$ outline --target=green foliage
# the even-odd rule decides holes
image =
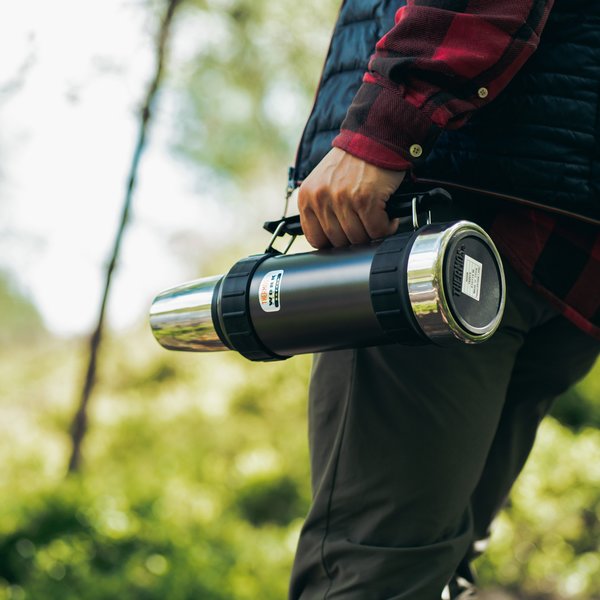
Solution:
[[[136,599],[278,600],[285,596],[297,534],[308,505],[308,459],[306,452],[304,418],[308,359],[300,359],[279,365],[252,365],[232,354],[213,356],[169,354],[145,343],[148,339],[137,334],[131,339],[113,340],[106,349],[107,363],[92,415],[92,428],[86,443],[84,473],[78,478],[63,479],[69,447],[64,428],[71,408],[56,401],[59,391],[65,392],[64,381],[77,378],[80,367],[75,344],[38,343],[35,352],[39,371],[37,379],[19,375],[30,349],[2,353],[3,377],[13,374],[0,403],[0,424],[11,422],[0,435],[0,446],[5,466],[0,486],[0,598],[91,600],[122,597]],[[19,400],[26,394],[38,399],[35,409]]]
[[[0,599],[43,600],[98,600],[108,598],[198,600],[279,600],[284,597],[298,533],[310,499],[306,430],[306,391],[310,359],[300,356],[280,364],[254,364],[231,353],[208,355],[167,353],[156,346],[145,331],[111,339],[103,355],[100,384],[91,416],[92,426],[84,448],[85,461],[82,476],[65,480],[64,473],[69,447],[65,433],[75,388],[82,367],[78,345],[40,340],[36,345],[5,347],[0,356],[0,444],[4,474],[0,482]],[[512,501],[497,521],[490,549],[477,565],[485,585],[503,585],[521,599],[561,598],[583,600],[600,597],[600,432],[583,424],[577,433],[549,418],[542,427],[535,452],[515,490]],[[600,365],[576,390],[576,395],[595,407],[600,376]]]
[[[185,5],[179,20],[193,23],[200,43],[198,53],[177,76],[182,96],[180,127],[177,145],[182,153],[194,161],[230,178],[243,181],[259,172],[278,171],[283,175],[285,166],[293,161],[293,153],[308,112],[324,59],[338,4],[334,1],[313,3],[296,2],[292,0],[194,0]]]
[[[29,338],[39,335],[44,329],[40,315],[33,304],[16,286],[9,275],[0,271],[0,341],[6,343],[16,338]]]
[[[4,591],[22,589],[26,598],[104,599],[110,597],[145,598],[203,598],[218,600],[232,597],[228,586],[228,576],[236,561],[232,551],[217,535],[194,524],[185,532],[177,531],[180,537],[174,538],[175,531],[148,508],[151,504],[120,506],[110,497],[101,500],[80,482],[72,481],[41,497],[41,503],[23,511],[20,525],[0,542],[0,576],[4,581]],[[199,543],[191,547],[191,535],[198,535]],[[194,577],[197,571],[206,573],[205,577]]]
[[[600,433],[598,429],[600,409],[600,360],[587,377],[558,400],[551,416],[543,423],[533,452],[511,495],[510,504],[495,522],[491,547],[478,562],[478,569],[483,581],[513,589],[518,597],[539,598],[570,598],[584,600],[600,597]]]
[[[511,503],[495,524],[493,542],[489,550],[479,562],[479,572],[484,580],[498,583],[532,597],[559,592],[565,598],[588,599],[600,596],[600,431],[586,428],[575,434],[551,419],[542,427],[533,455],[513,492]]]
[[[299,357],[282,364],[251,364],[232,354],[214,355],[168,354],[155,346],[147,331],[120,335],[103,349],[82,476],[64,479],[69,447],[67,429],[82,372],[83,355],[78,344],[40,338],[41,320],[32,305],[5,278],[0,277],[0,337],[4,343],[0,348],[0,452],[3,458],[0,485],[0,600],[96,600],[118,598],[149,600],[278,600],[284,598],[295,545],[310,497],[305,414],[309,359]],[[178,17],[179,27],[189,23],[200,41],[195,55],[173,76],[181,98],[176,144],[182,154],[210,171],[244,184],[283,168],[293,157],[293,150],[308,111],[339,1],[309,3],[290,0],[187,0]],[[600,364],[594,373],[556,404],[554,416],[543,425],[536,450],[514,492],[511,505],[500,515],[489,552],[478,562],[482,581],[514,589],[522,600],[560,592],[563,598],[585,600],[600,596],[600,432]],[[164,7],[151,0],[159,15]]]
[[[557,400],[552,411],[552,415],[563,424],[576,431],[589,427],[600,428],[600,376],[596,376],[588,378],[575,388],[571,389]]]
[[[235,502],[240,512],[241,516],[254,525],[259,526],[269,523],[280,525],[288,525],[300,514],[304,514],[309,506],[304,502],[297,482],[289,476],[282,475],[280,476],[262,476],[248,482],[238,490]]]

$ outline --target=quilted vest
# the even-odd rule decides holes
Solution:
[[[417,179],[432,180],[452,186],[483,190],[517,201],[543,206],[587,219],[600,221],[600,3],[596,0],[556,0],[537,50],[502,93],[486,107],[479,109],[459,131],[443,131],[428,157],[415,164],[414,175]],[[315,103],[301,139],[292,178],[295,185],[302,181],[329,150],[361,81],[376,43],[394,24],[395,13],[405,0],[344,0],[332,37]]]

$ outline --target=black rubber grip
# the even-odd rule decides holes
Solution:
[[[422,332],[415,319],[410,304],[406,281],[406,270],[411,247],[418,232],[406,232],[388,237],[381,243],[373,257],[370,274],[369,284],[372,306],[380,326],[391,341],[399,342],[408,345],[421,345],[428,341]]]
[[[269,361],[284,360],[289,357],[280,356],[270,350],[262,343],[253,326],[250,315],[249,304],[249,290],[253,275],[260,264],[267,258],[272,257],[272,253],[246,257],[234,264],[222,281],[221,288],[221,314],[224,333],[231,347],[248,359],[254,361]]]

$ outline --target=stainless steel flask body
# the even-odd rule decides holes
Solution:
[[[424,226],[416,231],[401,233],[371,244],[288,255],[266,254],[248,257],[237,262],[226,275],[197,280],[161,293],[152,304],[150,320],[155,337],[164,346],[171,349],[202,351],[233,349],[252,360],[276,360],[299,354],[396,342],[410,344],[433,342],[442,345],[455,342],[476,343],[487,340],[498,327],[503,312],[505,297],[504,277],[500,258],[489,236],[477,225],[464,221]]]
[[[369,273],[377,246],[371,245],[271,257],[260,264],[251,283],[249,296],[251,320],[263,343],[284,356],[322,351],[345,347],[371,345],[382,342],[382,332],[371,306],[369,283]],[[277,306],[269,305],[269,285],[274,277],[278,290]]]

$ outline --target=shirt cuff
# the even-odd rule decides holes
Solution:
[[[346,151],[353,155],[379,167],[394,170],[408,170],[424,161],[440,133],[441,129],[416,107],[405,99],[400,91],[391,85],[364,81],[357,93],[342,124],[340,133],[333,141],[333,145]]]

